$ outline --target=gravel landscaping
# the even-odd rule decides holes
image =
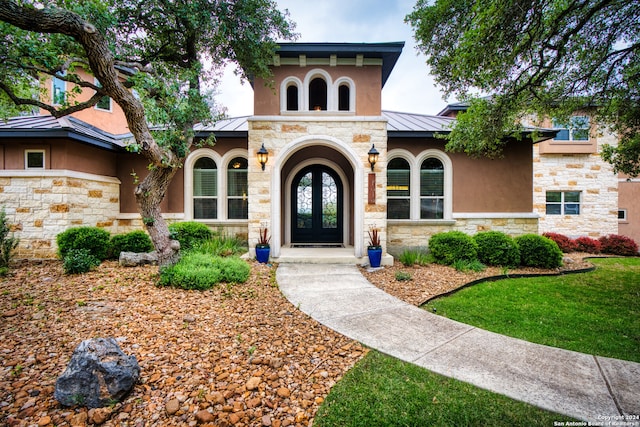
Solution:
[[[243,426],[308,426],[331,387],[368,351],[360,345],[322,326],[292,306],[280,293],[275,282],[275,268],[253,262],[250,280],[246,284],[220,287],[211,291],[190,291],[155,287],[157,267],[120,268],[115,262],[105,262],[93,272],[81,275],[64,275],[59,261],[24,263],[12,269],[10,275],[0,281],[0,424],[11,426],[76,426],[93,425],[116,426],[176,426],[180,425]],[[90,410],[81,407],[63,408],[53,397],[55,382],[68,363],[73,351],[82,340],[94,337],[115,337],[126,354],[135,355],[142,370],[141,380],[125,401],[107,408]],[[482,273],[461,273],[444,266],[405,267],[398,264],[373,272],[361,271],[378,287],[410,303],[418,305],[434,295],[452,290],[480,277],[503,273],[500,269],[489,269]],[[581,260],[581,254],[571,254],[576,262],[567,265],[571,270],[589,266]],[[396,282],[394,273],[399,270],[409,272],[413,280]],[[509,270],[513,275],[521,270]]]

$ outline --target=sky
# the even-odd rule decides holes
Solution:
[[[298,42],[406,42],[403,51],[382,91],[382,109],[392,111],[435,115],[455,99],[445,101],[441,92],[435,85],[425,61],[425,57],[416,50],[411,26],[404,22],[405,15],[411,13],[417,0],[276,0],[280,10],[288,9],[291,20],[296,23],[296,31],[300,36]],[[218,91],[217,102],[226,108],[229,117],[253,115],[253,91],[248,83],[242,84],[231,68],[226,68]]]

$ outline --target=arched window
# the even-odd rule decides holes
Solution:
[[[410,184],[411,174],[410,165],[408,161],[402,158],[394,158],[388,162],[387,171],[387,218],[392,219],[409,219],[411,210],[410,195]]]
[[[350,87],[346,84],[340,84],[338,91],[338,111],[350,111]]]
[[[294,84],[290,84],[286,89],[286,107],[287,111],[299,111],[298,99],[298,95],[299,91],[298,86]]]
[[[421,165],[420,172],[420,219],[444,219],[444,165],[439,159],[431,157],[424,160]]]
[[[309,110],[312,111],[322,110],[325,111],[327,110],[327,83],[323,78],[317,77],[311,80],[309,84]]]
[[[201,157],[195,163],[193,169],[193,219],[217,219],[217,167],[215,161],[208,157]]]
[[[229,163],[227,169],[227,215],[228,219],[248,219],[248,185],[247,176],[248,162],[246,158],[240,157],[234,157]]]

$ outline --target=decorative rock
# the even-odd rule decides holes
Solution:
[[[95,425],[101,425],[105,423],[110,417],[113,411],[109,408],[95,408],[90,410],[89,410],[88,414],[89,422]]]
[[[215,419],[214,415],[210,412],[206,410],[199,410],[195,415],[197,422],[201,424],[206,423],[210,423],[214,421]]]
[[[158,257],[157,252],[153,251],[154,252],[145,253],[125,252],[121,252],[119,258],[119,265],[126,267],[133,267],[148,264],[156,265],[158,261]]]
[[[285,387],[282,387],[277,390],[277,395],[281,397],[286,398],[290,396],[290,391],[289,389]]]
[[[258,388],[259,385],[261,381],[261,378],[259,377],[252,377],[247,381],[246,388],[247,390],[252,391]]]
[[[38,426],[40,427],[44,427],[51,424],[52,421],[50,416],[44,416],[38,420]]]
[[[173,400],[169,400],[166,404],[165,409],[168,415],[173,415],[179,411],[180,407],[180,402],[176,399],[171,399]]]
[[[140,376],[140,369],[135,356],[128,356],[122,352],[115,339],[111,338],[97,338],[83,341],[74,351],[70,362],[65,371],[56,382],[54,397],[63,405],[67,406],[82,405],[91,408],[104,407],[121,400],[131,391]]]

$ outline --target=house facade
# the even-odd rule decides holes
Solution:
[[[295,259],[292,254],[339,251],[350,262],[365,262],[369,229],[378,228],[386,254],[398,253],[405,247],[425,247],[431,234],[456,229],[472,234],[485,230],[500,230],[512,235],[540,232],[541,219],[536,181],[552,172],[538,172],[534,150],[557,132],[541,131],[537,142],[527,135],[520,141],[508,141],[504,159],[472,159],[464,154],[446,152],[439,134],[446,133],[455,118],[382,111],[381,92],[403,48],[403,43],[282,43],[273,60],[273,85],[257,79],[254,83],[254,116],[223,120],[197,130],[200,138],[216,135],[216,145],[194,148],[172,182],[161,209],[169,221],[194,220],[246,239],[253,249],[261,227],[269,227],[272,259],[282,262]],[[143,228],[133,194],[136,179],[145,176],[147,164],[142,157],[124,149],[130,138],[122,112],[115,105],[84,111],[84,116],[59,119],[41,115],[15,118],[0,124],[0,201],[20,238],[19,257],[55,257],[55,235],[67,228],[81,225],[102,227],[114,234]],[[259,153],[268,155],[266,162],[258,163]],[[56,94],[54,81],[50,90]],[[392,262],[389,255],[382,262]]]

